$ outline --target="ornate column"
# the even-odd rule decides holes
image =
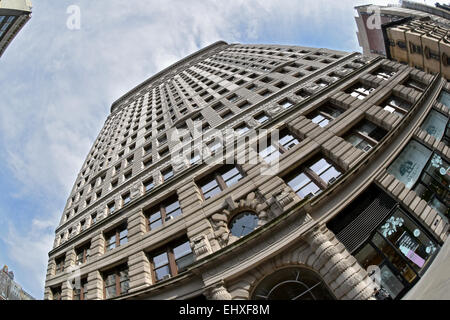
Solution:
[[[338,299],[343,299],[366,300],[372,298],[374,290],[374,285],[372,281],[369,277],[366,271],[359,266],[355,259],[350,260],[351,255],[345,249],[344,252],[340,252],[335,244],[334,245],[321,230],[318,228],[306,235],[306,240],[314,252],[318,259],[313,264],[317,271],[326,266],[330,266],[325,278],[330,288]]]
[[[104,254],[105,248],[105,240],[103,234],[104,233],[99,232],[98,234],[93,237],[91,245],[90,256],[91,258],[95,258],[100,256],[100,255]]]

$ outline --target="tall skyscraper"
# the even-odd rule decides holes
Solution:
[[[30,0],[0,0],[0,58],[6,49],[22,28],[28,21],[31,17],[32,4]]]
[[[325,49],[291,46],[230,44],[217,42],[187,57],[155,75],[129,92],[112,104],[111,112],[80,170],[56,231],[54,248],[50,251],[44,299],[365,299],[401,298],[419,281],[433,262],[449,233],[448,212],[450,85],[443,79],[386,59]]]

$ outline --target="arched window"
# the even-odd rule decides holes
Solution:
[[[258,222],[258,216],[253,212],[249,211],[245,211],[236,215],[230,222],[229,227],[231,234],[239,238],[247,235],[257,228]]]
[[[313,271],[305,268],[297,267],[288,267],[276,271],[262,280],[254,290],[252,296],[252,300],[333,300],[335,299],[326,286],[320,276]]]

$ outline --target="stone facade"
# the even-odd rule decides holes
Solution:
[[[73,299],[75,291],[69,286],[67,268],[78,266],[78,277],[87,281],[87,299],[188,299],[200,296],[215,300],[249,299],[261,281],[276,270],[294,266],[314,272],[322,285],[337,299],[373,299],[374,285],[368,273],[327,226],[327,222],[336,216],[371,184],[377,185],[400,202],[406,190],[385,172],[410,139],[419,139],[449,159],[448,146],[425,135],[420,128],[425,116],[434,108],[448,115],[448,108],[437,101],[439,93],[448,86],[445,80],[391,61],[332,50],[289,46],[246,45],[218,42],[184,59],[141,84],[113,104],[111,113],[80,171],[56,232],[54,248],[50,251],[44,298],[51,299],[61,291],[62,299]],[[287,130],[298,143],[282,150],[276,172],[267,175],[271,168],[258,153],[248,148],[242,151],[249,161],[234,164],[241,176],[238,182],[228,185],[220,175],[225,165],[191,161],[190,154],[172,158],[180,146],[180,142],[170,138],[172,130],[194,130],[194,120],[201,120],[204,128],[224,130],[246,125],[250,129],[265,129],[268,136]],[[342,172],[339,178],[319,183],[322,192],[302,198],[287,182],[289,177],[316,157],[324,157]],[[448,221],[411,191],[404,205],[442,245],[448,235]],[[366,152],[349,140],[348,136],[362,120],[368,120],[385,133],[385,138],[372,142],[372,150]],[[253,231],[245,236],[235,236],[231,223],[238,215],[251,212],[257,221]],[[329,104],[343,111],[324,125],[317,121],[316,113]],[[202,181],[216,176],[221,191],[207,198]],[[177,251],[181,242],[189,245],[192,259],[185,268]],[[386,100],[393,96],[403,100],[410,110],[399,109],[394,112],[386,106]],[[419,91],[406,84],[410,80],[421,82],[426,89]],[[158,269],[160,254],[167,255],[167,269]],[[156,222],[154,212],[159,212],[162,226],[153,227]],[[206,138],[207,157],[211,157],[210,138]],[[368,89],[364,96],[356,94],[360,87]],[[236,143],[221,141],[227,150]],[[249,145],[261,137],[249,135]],[[166,277],[159,278],[159,272],[167,272]],[[88,255],[81,249],[90,247]],[[61,271],[61,258],[65,267]],[[260,122],[261,116],[268,118]]]

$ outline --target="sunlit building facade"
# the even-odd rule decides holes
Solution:
[[[229,44],[217,42],[187,57],[150,78],[113,103],[110,114],[80,170],[56,231],[54,246],[50,252],[45,287],[45,300],[158,299],[214,300],[267,299],[401,299],[426,273],[448,236],[449,98],[450,86],[443,78],[385,59],[331,50],[293,46]]]

